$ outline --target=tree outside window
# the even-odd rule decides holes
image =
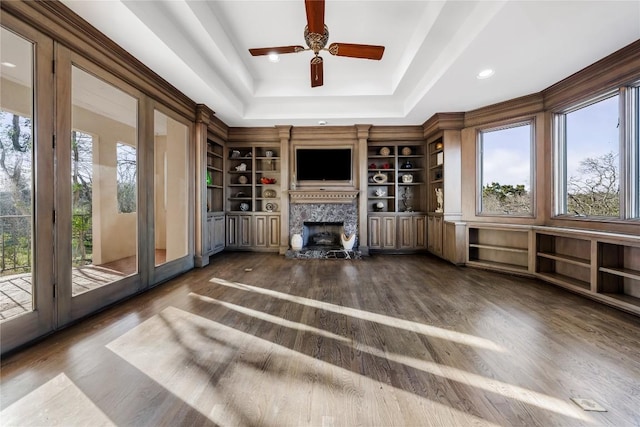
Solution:
[[[117,191],[118,213],[131,213],[136,212],[137,200],[137,171],[136,148],[126,144],[118,142],[117,145],[117,165],[116,169],[117,185]]]
[[[12,274],[29,271],[31,266],[32,176],[33,165],[32,152],[33,148],[32,127],[32,119],[7,111],[0,111],[0,241],[2,246],[0,252],[0,274]]]

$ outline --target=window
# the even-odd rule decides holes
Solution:
[[[136,200],[137,168],[136,151],[135,147],[119,142],[117,145],[117,168],[116,172],[117,182],[117,193],[118,209],[119,213],[131,213],[136,211]]]
[[[623,199],[625,203],[625,208],[624,212],[626,218],[640,218],[640,87],[637,86],[626,92],[628,95],[625,100],[625,107],[626,115],[631,118],[626,121],[626,125],[624,130],[623,147],[625,155],[624,169],[626,173],[625,176],[625,191]]]
[[[532,153],[533,135],[533,122],[526,122],[503,127],[484,130],[479,133],[478,149],[479,169],[479,214],[500,215],[529,216],[533,213],[532,184],[533,157]]]
[[[610,218],[621,219],[638,218],[638,138],[637,134],[638,118],[637,107],[638,87],[610,93],[555,115],[554,126],[555,152],[556,156],[555,169],[555,215],[577,218]]]

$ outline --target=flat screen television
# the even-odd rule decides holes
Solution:
[[[352,180],[352,150],[349,148],[297,148],[295,158],[296,180],[301,183],[308,182],[344,182]]]

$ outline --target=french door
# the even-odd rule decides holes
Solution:
[[[55,170],[56,194],[55,252],[57,295],[57,326],[62,326],[138,291],[146,281],[141,277],[148,272],[139,266],[148,264],[140,252],[141,218],[145,217],[145,204],[138,203],[140,182],[139,128],[140,94],[94,64],[64,47],[56,45],[56,166]]]
[[[54,44],[52,39],[3,13],[0,38],[1,87],[0,106],[0,265],[0,332],[2,353],[52,330],[55,324],[55,269],[53,253],[54,241],[54,190],[53,177],[54,171],[52,138],[53,132],[53,109],[54,89],[52,67]]]
[[[139,267],[154,264],[139,249],[141,223],[147,214],[138,202],[140,158],[138,151],[139,94],[99,68],[8,14],[3,14],[1,31],[2,89],[0,120],[0,247],[0,295],[2,299],[0,307],[1,351],[8,351],[140,290],[152,269]]]
[[[195,150],[192,143],[193,123],[162,105],[94,63],[4,12],[1,23],[0,172],[0,351],[4,353],[108,305],[194,267],[194,191]]]

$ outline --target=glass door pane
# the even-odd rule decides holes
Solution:
[[[137,191],[138,183],[137,136],[137,99],[73,65],[72,70],[72,94],[71,171],[71,228],[72,296],[76,296],[117,281],[138,272]]]
[[[34,186],[33,169],[33,44],[2,27],[0,54],[1,70],[0,93],[0,322],[34,310],[33,263],[33,190]]]
[[[154,113],[155,143],[154,215],[155,219],[155,266],[184,257],[188,254],[188,227],[189,221],[188,194],[189,187],[188,176],[188,127],[156,110]]]

